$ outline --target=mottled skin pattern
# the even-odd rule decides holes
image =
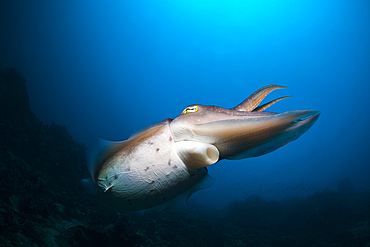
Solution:
[[[188,170],[187,168],[177,155],[173,146],[174,142],[169,126],[169,121],[166,120],[142,132],[121,145],[120,150],[115,153],[106,160],[99,173],[97,179],[99,188],[105,192],[101,194],[101,199],[109,205],[126,210],[140,210],[156,206],[173,198],[192,188],[196,184],[200,182],[207,173],[207,169],[205,168],[193,171]]]
[[[310,110],[290,111],[283,113],[262,112],[277,101],[288,97],[282,97],[257,107],[267,94],[276,89],[285,88],[277,85],[269,85],[258,90],[236,107],[228,109],[215,106],[193,105],[185,108],[179,117],[173,119],[168,119],[143,130],[124,142],[117,143],[107,150],[90,169],[91,179],[82,181],[86,188],[107,204],[123,210],[141,210],[155,207],[181,195],[188,197],[195,191],[202,188],[202,184],[207,178],[207,166],[213,164],[222,159],[241,159],[263,155],[277,149],[298,138],[310,128],[318,119],[320,112]]]

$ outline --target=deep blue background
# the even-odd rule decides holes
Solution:
[[[125,139],[139,129],[167,118],[175,118],[187,105],[195,103],[233,108],[260,87],[270,84],[288,85],[289,89],[274,91],[266,100],[288,95],[295,97],[279,102],[268,110],[276,112],[303,109],[322,110],[320,120],[298,140],[272,153],[262,157],[238,161],[222,161],[209,168],[209,174],[217,179],[213,186],[194,195],[194,200],[208,205],[223,206],[236,199],[243,199],[252,194],[259,194],[266,199],[276,199],[291,195],[304,196],[328,186],[335,190],[337,181],[349,176],[356,190],[370,189],[369,103],[370,75],[370,0],[266,1],[217,1],[205,0],[149,1],[3,1],[0,5],[0,68],[15,67],[27,77],[32,109],[44,123],[56,122],[67,126],[74,139],[92,147],[98,136],[116,140]]]

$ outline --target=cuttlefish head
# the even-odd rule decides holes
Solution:
[[[259,106],[260,102],[273,90],[286,87],[275,85],[269,85],[258,90],[236,107],[229,109],[214,106],[192,105],[185,108],[180,115],[171,122],[170,126],[172,133],[179,155],[190,170],[195,170],[214,163],[221,159],[240,159],[259,156],[269,153],[295,140],[308,130],[318,119],[320,112],[312,110],[299,110],[280,113],[265,112],[263,111],[278,101],[289,97],[282,97]]]

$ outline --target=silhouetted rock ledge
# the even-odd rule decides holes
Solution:
[[[5,69],[0,72],[0,166],[1,179],[0,222],[0,246],[75,246],[114,246],[137,246],[141,241],[141,237],[126,226],[127,218],[123,217],[115,211],[103,205],[97,205],[98,201],[86,194],[80,183],[81,178],[88,177],[86,169],[85,152],[85,146],[81,143],[75,142],[69,134],[66,127],[55,124],[46,125],[39,121],[29,107],[29,100],[26,85],[26,79],[15,69]]]
[[[80,179],[88,177],[85,156],[85,146],[81,143],[75,142],[68,132],[66,127],[54,123],[47,125],[38,120],[30,109],[25,77],[15,69],[0,70],[0,171],[1,175],[0,222],[0,246],[172,246],[325,246],[370,246],[370,192],[356,196],[349,179],[338,182],[338,192],[327,190],[319,191],[305,198],[287,198],[281,201],[267,201],[256,195],[251,195],[243,201],[235,201],[227,208],[218,210],[206,208],[201,205],[193,205],[187,210],[179,211],[171,210],[160,213],[152,211],[143,214],[120,212],[102,204],[96,199],[85,192],[80,184]]]

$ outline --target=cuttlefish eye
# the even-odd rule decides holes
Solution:
[[[198,106],[190,106],[186,108],[182,111],[181,115],[182,114],[183,114],[195,112],[198,110]]]

